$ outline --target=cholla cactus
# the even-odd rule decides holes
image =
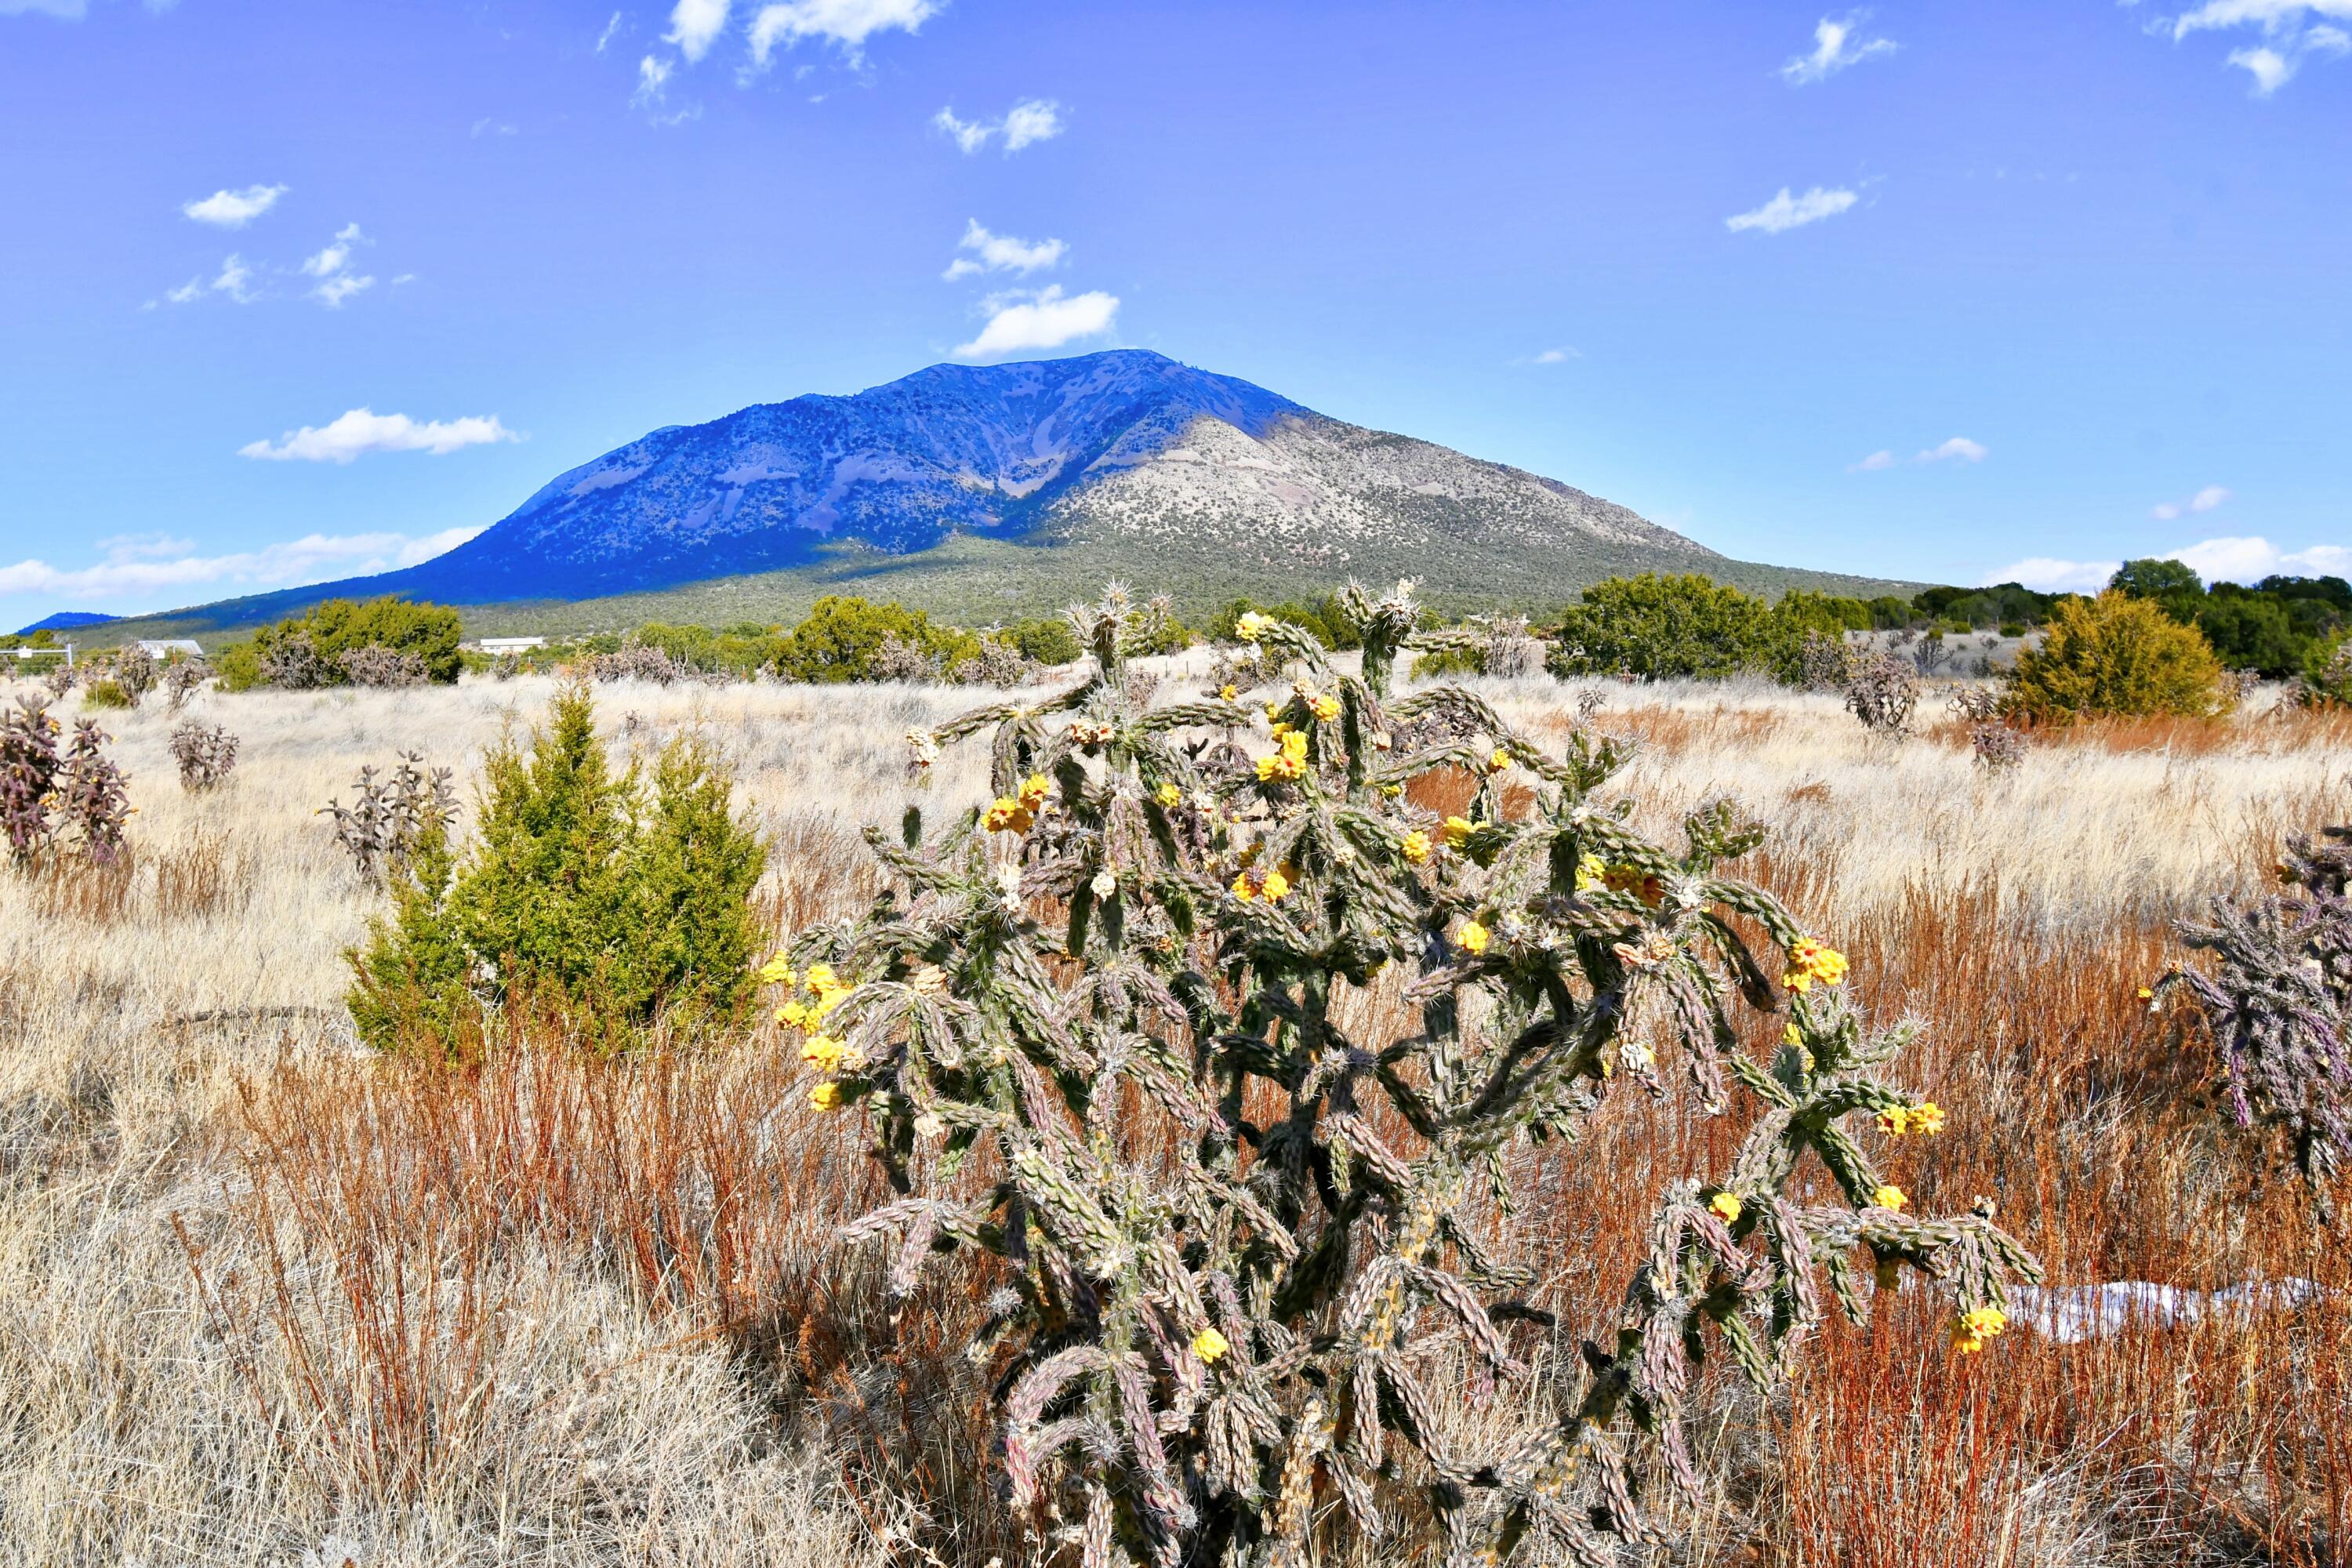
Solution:
[[[167,666],[161,679],[171,712],[177,713],[213,673],[209,665],[200,658],[190,658],[175,660]]]
[[[61,822],[75,830],[87,858],[95,865],[113,865],[127,852],[125,831],[131,812],[122,771],[99,749],[109,739],[93,720],[77,720],[73,739],[56,775],[55,808]]]
[[[0,832],[5,832],[12,857],[19,865],[33,860],[50,843],[51,830],[49,816],[60,764],[57,750],[58,723],[42,704],[21,695],[16,710],[0,715]]]
[[[2326,1184],[2352,1152],[2352,1040],[2346,1026],[2352,1016],[2352,905],[2346,893],[2352,878],[2352,827],[2324,828],[2320,842],[2300,834],[2288,837],[2280,876],[2293,890],[2244,904],[2216,899],[2210,924],[2183,921],[2175,928],[2187,947],[2213,952],[2218,962],[2211,973],[2177,968],[2158,983],[2149,1002],[2158,1007],[2175,989],[2186,990],[2209,1025],[2216,1046],[2231,1112],[2242,1128],[2259,1121],[2284,1128],[2293,1141],[2294,1163],[2327,1206]]]
[[[168,746],[178,765],[183,788],[192,793],[209,791],[222,783],[234,769],[239,739],[217,724],[208,728],[192,720],[174,728]]]
[[[1842,635],[1809,630],[1804,635],[1799,655],[1799,683],[1808,690],[1843,690],[1850,681],[1856,648]]]
[[[448,767],[424,772],[422,752],[403,752],[389,781],[378,782],[374,766],[363,766],[354,783],[355,803],[347,809],[334,797],[319,813],[335,817],[334,839],[349,852],[362,879],[373,885],[382,884],[387,872],[404,863],[431,828],[446,826],[456,816],[457,805]]]
[[[1458,687],[1387,696],[1414,606],[1350,588],[1340,599],[1364,641],[1363,678],[1340,674],[1296,627],[1248,616],[1238,633],[1294,680],[1262,701],[1242,690],[1147,711],[1129,698],[1125,659],[1150,640],[1149,618],[1115,599],[1076,616],[1095,658],[1089,679],[1044,703],[987,707],[915,740],[930,748],[991,731],[995,802],[927,839],[912,810],[901,842],[868,836],[906,888],[859,919],[805,931],[762,974],[796,992],[779,1017],[800,1030],[818,1110],[861,1110],[898,1199],[848,1226],[851,1237],[898,1237],[890,1289],[907,1293],[932,1256],[970,1248],[1003,1260],[982,1358],[1003,1347],[1004,1474],[1015,1506],[1066,1521],[1085,1562],[1297,1563],[1331,1492],[1367,1536],[1413,1500],[1444,1528],[1451,1556],[1600,1561],[1606,1535],[1641,1536],[1632,1450],[1654,1444],[1683,1487],[1697,1486],[1679,1421],[1693,1367],[1713,1340],[1767,1386],[1822,1314],[1821,1275],[1849,1312],[1868,1310],[1854,1266],[1920,1267],[1952,1290],[1955,1346],[1973,1352],[2001,1327],[2005,1277],[2039,1269],[1987,1215],[1914,1219],[1846,1122],[1932,1132],[1943,1114],[1877,1076],[1912,1031],[1867,1036],[1838,989],[1846,966],[1768,896],[1720,872],[1762,837],[1721,805],[1690,816],[1680,854],[1648,842],[1595,795],[1623,759],[1619,743],[1579,731],[1556,759]],[[1668,1187],[1612,1343],[1585,1349],[1591,1371],[1553,1424],[1519,1447],[1474,1453],[1439,1429],[1422,1352],[1454,1333],[1499,1379],[1527,1371],[1508,1332],[1527,1284],[1472,1219],[1475,1192],[1508,1215],[1510,1158],[1523,1138],[1570,1137],[1610,1092],[1667,1094],[1671,1051],[1706,1109],[1725,1110],[1738,1085],[1759,1116],[1729,1169]],[[1405,1038],[1352,1038],[1340,1023],[1345,991],[1393,985],[1418,1017]],[[1437,821],[1404,804],[1403,785],[1440,767],[1478,776],[1469,816]],[[1738,1048],[1734,998],[1764,1010],[1792,1002],[1780,1053],[1761,1066]],[[1807,1206],[1787,1192],[1808,1154],[1825,1163],[1843,1201]],[[1506,780],[1537,789],[1528,821],[1501,820]],[[1786,955],[1777,975],[1758,963],[1739,928],[1758,929]],[[1272,733],[1260,755],[1218,739],[1265,723]]]
[[[372,644],[344,650],[340,657],[340,665],[351,684],[364,687],[395,689],[419,687],[428,684],[428,670],[423,656],[412,651],[394,649],[380,644]]]
[[[134,708],[157,683],[160,669],[157,662],[142,645],[134,642],[124,647],[114,661],[112,677],[130,699]]]
[[[61,700],[78,683],[79,672],[68,663],[60,661],[52,665],[43,679],[53,699]]]
[[[1844,705],[1872,733],[1891,738],[1902,736],[1907,730],[1920,694],[1915,662],[1887,650],[1853,650],[1848,658],[1844,689]]]

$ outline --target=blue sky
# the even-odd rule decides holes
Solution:
[[[935,363],[1141,346],[1254,381],[1330,415],[1518,464],[1612,499],[1735,556],[1918,579],[2083,586],[2124,555],[2181,552],[2213,576],[2352,565],[2352,0],[1999,0],[1832,10],[1787,4],[1087,4],[1032,0],[725,0],[265,5],[256,0],[0,0],[0,616],[164,607],[416,560],[503,516],[551,475],[646,432],[809,391],[850,392]]]

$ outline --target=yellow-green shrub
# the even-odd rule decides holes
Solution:
[[[2171,714],[2203,717],[2225,711],[2235,702],[2220,662],[2201,632],[2175,621],[2155,602],[2111,590],[2094,599],[2072,598],[2058,603],[2042,642],[2023,651],[2008,679],[2005,702],[2011,710],[2033,719],[2063,722],[2084,717]]]

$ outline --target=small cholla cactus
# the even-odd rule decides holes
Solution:
[[[354,783],[355,804],[347,809],[337,796],[319,812],[335,817],[334,839],[349,852],[362,879],[373,886],[382,886],[388,874],[404,864],[431,828],[445,827],[456,816],[457,805],[449,768],[436,768],[426,774],[421,752],[403,752],[389,781],[377,782],[375,767],[363,766]]]
[[[1920,693],[1914,662],[1885,650],[1856,650],[1847,662],[1844,705],[1874,734],[1897,738],[1906,731]]]
[[[52,665],[45,678],[45,683],[54,700],[61,700],[73,689],[79,679],[79,670],[61,661]]]
[[[125,647],[115,658],[112,678],[129,698],[131,706],[136,707],[157,683],[160,668],[152,655],[141,645],[134,642]]]
[[[1842,691],[1849,687],[1856,649],[1843,635],[1810,630],[1805,633],[1799,657],[1800,684],[1808,690]]]
[[[588,659],[588,673],[593,679],[601,683],[628,679],[644,681],[666,687],[693,676],[692,668],[677,661],[659,647],[632,641],[614,652],[596,655]]]
[[[131,811],[121,771],[99,750],[110,739],[91,719],[77,720],[72,742],[57,772],[54,805],[60,824],[75,831],[87,858],[96,865],[113,865],[126,854],[125,830]]]
[[[329,667],[308,633],[297,631],[274,639],[260,663],[265,680],[271,686],[289,690],[308,690],[325,687],[331,683]]]
[[[509,651],[499,654],[493,662],[490,672],[494,680],[502,682],[511,680],[520,674],[524,667],[522,658],[515,652]]]
[[[1946,699],[1947,711],[1957,721],[1972,724],[1993,720],[1999,716],[2001,704],[2000,693],[1997,688],[1990,685],[1956,685],[1947,689]]]
[[[2186,921],[2175,927],[2184,945],[2216,956],[2211,971],[2179,968],[2164,976],[2149,994],[2153,1008],[2178,988],[2190,996],[2212,1033],[2231,1116],[2242,1128],[2259,1122],[2284,1129],[2292,1142],[2294,1163],[2326,1207],[2326,1184],[2352,1150],[2352,904],[2346,896],[2352,875],[2352,826],[2326,827],[2317,841],[2302,834],[2288,837],[2280,875],[2290,890],[2245,904],[2218,898],[2208,925]]]
[[[1443,1527],[1451,1560],[1601,1561],[1610,1537],[1641,1539],[1637,1449],[1696,1490],[1682,1419],[1696,1362],[1717,1344],[1762,1388],[1782,1373],[1822,1312],[1822,1276],[1847,1312],[1867,1313],[1866,1275],[1917,1267],[1951,1293],[1954,1348],[1973,1352],[2002,1327],[2006,1278],[2039,1268],[1984,1212],[1946,1221],[1912,1216],[1847,1122],[1932,1132],[1944,1114],[1880,1076],[1915,1030],[1866,1031],[1842,991],[1847,965],[1768,896],[1722,870],[1762,838],[1722,804],[1689,816],[1679,853],[1649,842],[1600,796],[1624,748],[1580,730],[1550,756],[1466,689],[1438,686],[1391,700],[1393,663],[1414,632],[1411,600],[1349,589],[1339,599],[1363,641],[1361,678],[1335,668],[1306,633],[1260,616],[1236,628],[1289,683],[1144,710],[1128,697],[1127,659],[1150,643],[1149,618],[1111,599],[1078,616],[1094,668],[1057,698],[983,708],[922,737],[934,748],[987,732],[995,799],[927,837],[919,812],[869,842],[903,885],[861,917],[803,931],[761,974],[785,991],[817,1111],[863,1114],[897,1199],[846,1227],[852,1238],[898,1237],[888,1289],[903,1297],[938,1256],[977,1251],[1003,1283],[974,1358],[1003,1355],[1003,1471],[1016,1508],[1066,1522],[1087,1562],[1299,1563],[1336,1503],[1366,1538],[1407,1510]],[[1708,1111],[1743,1094],[1756,1121],[1727,1169],[1669,1185],[1612,1341],[1584,1347],[1591,1372],[1556,1422],[1525,1443],[1486,1449],[1436,1420],[1425,1351],[1455,1341],[1497,1380],[1528,1374],[1514,1334],[1529,1283],[1475,1213],[1512,1213],[1511,1158],[1527,1139],[1572,1139],[1609,1093],[1668,1094],[1671,1055]],[[1476,779],[1467,813],[1441,821],[1408,804],[1403,785],[1439,768]],[[1413,1018],[1399,1037],[1357,1037],[1350,991],[1391,986]],[[1735,1012],[1790,1005],[1779,1054],[1760,1064],[1739,1047]],[[1827,1170],[1830,1201],[1802,1202],[1790,1183],[1804,1161]],[[1504,821],[1503,789],[1536,792],[1524,820]],[[1759,934],[1781,958],[1768,971],[1749,945]]]
[[[177,713],[212,674],[211,668],[202,659],[190,658],[175,661],[165,668],[162,679],[170,711]]]
[[[424,657],[412,651],[397,650],[377,644],[343,650],[339,659],[346,678],[354,685],[377,688],[402,688],[419,687],[427,684],[428,672]]]
[[[870,674],[876,680],[926,681],[939,679],[939,660],[917,644],[894,632],[885,632],[872,658]]]
[[[998,637],[982,637],[979,655],[959,661],[950,673],[950,679],[957,684],[982,684],[1007,689],[1021,684],[1031,676],[1032,663],[1015,646]]]
[[[2026,746],[2024,734],[2012,725],[1989,720],[1971,724],[1968,731],[1974,760],[1988,770],[1997,772],[2011,767],[2023,759]]]
[[[239,740],[221,726],[206,727],[190,720],[174,728],[168,746],[177,763],[184,789],[193,793],[211,790],[224,781],[235,766]]]
[[[32,860],[48,845],[51,834],[49,816],[60,765],[56,744],[59,726],[40,703],[20,696],[16,710],[0,714],[0,832],[5,832],[13,858],[20,864]]]

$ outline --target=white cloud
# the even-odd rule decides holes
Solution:
[[[1897,46],[1885,38],[1862,39],[1857,37],[1862,25],[1872,13],[1860,9],[1841,19],[1822,18],[1814,31],[1815,47],[1811,54],[1794,58],[1780,68],[1780,76],[1794,86],[1818,82],[1837,72],[1866,59],[1895,51]]]
[[[80,20],[87,13],[87,0],[0,0],[0,16],[34,14],[48,16],[66,20]]]
[[[2232,493],[2227,489],[2219,485],[2204,487],[2185,501],[2160,503],[2151,509],[2151,516],[2158,521],[2174,521],[2187,514],[2211,511],[2226,502]]]
[[[221,189],[210,196],[183,204],[182,211],[190,219],[214,226],[235,229],[267,213],[290,188],[282,184],[272,185],[254,184],[238,191]]]
[[[1079,339],[1103,334],[1112,330],[1119,300],[1110,294],[1097,290],[1066,298],[1057,284],[1028,295],[1015,293],[992,298],[987,303],[991,317],[974,340],[953,351],[960,357],[986,357],[1008,353],[1053,349]]]
[[[599,37],[594,47],[594,53],[601,55],[621,27],[623,17],[622,12],[615,10]]]
[[[971,257],[961,257],[952,261],[942,276],[950,281],[988,271],[1009,271],[1024,274],[1057,266],[1067,253],[1066,242],[1055,237],[1033,242],[992,233],[974,220],[968,220],[968,228],[958,247],[974,254]]]
[[[2251,584],[2271,574],[2343,575],[2352,572],[2352,547],[2319,543],[2296,552],[2282,552],[2262,536],[2217,538],[2161,552],[2160,558],[2178,560],[2192,567],[2206,582],[2225,581]],[[2011,564],[1980,579],[1983,584],[2014,581],[2043,592],[2098,592],[2123,563],[2119,561],[2075,561],[2035,556]]]
[[[668,62],[649,55],[640,58],[638,85],[632,98],[633,104],[646,106],[657,104],[663,100],[667,85],[674,68]]]
[[[1052,139],[1061,134],[1064,127],[1060,118],[1059,105],[1053,100],[1025,100],[1015,103],[1008,112],[1003,126],[1007,154],[1034,143]]]
[[[331,308],[339,308],[348,298],[374,285],[375,278],[357,274],[350,265],[354,247],[370,242],[354,221],[338,232],[331,243],[301,264],[300,272],[320,280],[310,294]]]
[[[998,128],[981,121],[963,121],[955,115],[950,105],[941,109],[933,118],[931,123],[956,142],[961,151],[969,156],[980,151],[995,132]]]
[[[524,437],[504,426],[496,416],[463,417],[448,421],[418,422],[403,414],[380,416],[362,406],[349,411],[323,427],[307,426],[284,434],[275,446],[267,439],[251,442],[237,450],[240,457],[269,460],[331,461],[343,465],[368,452],[424,451],[439,457],[475,445],[522,440]]]
[[[804,38],[818,38],[834,43],[854,60],[861,57],[866,40],[875,33],[900,28],[911,34],[940,9],[944,0],[787,0],[764,5],[754,16],[749,37],[755,68],[765,68],[778,44],[790,48]]]
[[[225,259],[220,272],[208,287],[213,291],[224,293],[239,304],[247,304],[259,296],[252,288],[252,270],[238,256],[233,254]],[[174,291],[174,302],[186,302],[182,297],[183,291]]]
[[[1581,352],[1572,347],[1565,346],[1545,350],[1533,356],[1531,363],[1540,365],[1558,364],[1582,358]]]
[[[399,548],[394,558],[396,564],[404,567],[418,564],[444,553],[484,532],[489,524],[460,525],[407,542]]]
[[[1971,464],[1981,462],[1989,454],[1989,447],[1965,437],[1955,436],[1937,446],[1919,451],[1906,461],[1916,464],[1929,464],[1948,461],[1957,461]],[[1890,469],[1903,462],[1890,449],[1880,449],[1848,466],[1848,472],[1874,472]]]
[[[85,606],[138,597],[151,604],[165,594],[224,584],[267,587],[289,586],[339,576],[362,575],[417,563],[445,552],[481,531],[462,526],[415,540],[396,531],[342,536],[314,534],[247,551],[208,556],[195,555],[194,542],[133,534],[100,542],[103,560],[89,567],[59,568],[36,557],[0,566],[0,596],[37,594]]]
[[[2224,63],[2250,73],[2254,97],[2268,98],[2294,77],[2304,63],[2315,55],[2340,58],[2352,51],[2352,34],[2320,18],[2352,21],[2352,0],[2208,0],[2202,6],[2152,24],[2155,31],[2169,33],[2176,44],[2196,32],[2248,29],[2258,31],[2263,41],[2231,49]]]
[[[1812,187],[1801,196],[1793,196],[1789,187],[1783,187],[1775,197],[1755,210],[1726,218],[1726,227],[1732,231],[1758,230],[1769,234],[1777,234],[1843,213],[1854,205],[1858,198],[1856,193],[1849,189]]]
[[[723,29],[730,8],[729,0],[677,0],[671,14],[671,28],[664,40],[677,45],[688,63],[699,61]]]

